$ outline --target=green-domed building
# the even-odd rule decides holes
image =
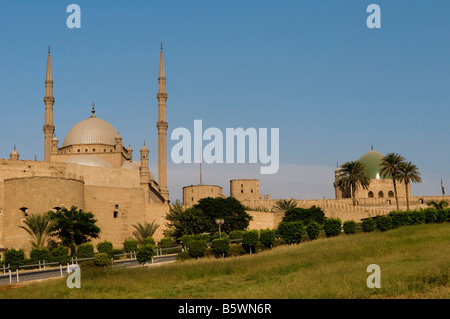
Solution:
[[[359,187],[356,191],[356,199],[370,198],[377,199],[391,205],[391,202],[394,198],[394,191],[392,177],[390,176],[383,177],[380,173],[381,169],[381,161],[384,156],[382,153],[376,151],[372,148],[370,151],[361,156],[358,160],[361,163],[366,167],[369,177],[371,181],[368,190]],[[351,198],[351,193],[350,189],[343,189],[336,186],[336,183],[334,183],[336,199],[345,198]],[[397,189],[398,197],[405,197],[404,183],[397,182]],[[335,171],[335,180],[339,173],[339,167]]]

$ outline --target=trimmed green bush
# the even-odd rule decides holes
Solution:
[[[263,248],[267,249],[273,247],[275,240],[275,233],[273,230],[269,229],[262,229],[264,230],[260,230],[259,236],[259,240]]]
[[[230,248],[230,240],[227,238],[223,238],[219,239],[214,239],[212,242],[212,243],[211,247],[215,256],[218,257],[222,256],[227,254]]]
[[[375,218],[376,228],[381,231],[386,231],[392,229],[392,219],[390,216],[386,215],[382,216],[378,216]]]
[[[47,248],[33,248],[30,252],[30,259],[37,263],[39,261],[44,261],[49,262],[51,259],[51,254],[49,249]]]
[[[449,210],[445,209],[440,209],[442,210],[438,210],[436,216],[436,222],[439,223],[445,222],[450,216]]]
[[[144,264],[142,263],[147,263],[151,261],[153,256],[156,254],[156,250],[154,245],[148,244],[143,244],[139,246],[136,252],[136,258],[139,263]]]
[[[113,249],[113,245],[112,242],[108,241],[102,241],[104,242],[99,242],[96,247],[97,247],[97,251],[100,253],[105,253],[109,254]]]
[[[410,212],[403,212],[393,211],[388,214],[388,216],[390,216],[392,220],[392,228],[398,228],[398,227],[410,225],[411,222],[410,217]]]
[[[125,252],[128,253],[132,252],[137,250],[138,246],[138,241],[135,239],[127,239],[123,241],[123,247]]]
[[[80,244],[77,248],[77,257],[80,258],[89,258],[94,257],[94,248],[93,244],[89,243],[83,243],[85,244]]]
[[[259,239],[259,234],[258,230],[251,230],[247,231],[244,231],[243,234],[243,240],[242,242],[243,246],[247,251],[251,253],[256,251],[256,247],[258,243]]]
[[[410,219],[410,225],[414,225],[421,224],[425,222],[425,216],[424,211],[412,211],[409,213]]]
[[[197,258],[202,257],[204,256],[207,245],[205,240],[195,240],[195,239],[191,241],[190,240],[188,248],[189,254],[192,257]]]
[[[94,256],[94,264],[97,266],[101,266],[105,267],[111,264],[111,260],[108,255],[108,254],[103,252],[101,253],[96,253]]]
[[[238,230],[234,230],[230,232],[229,237],[231,240],[236,239],[241,239],[242,241],[243,237],[243,232],[245,231]]]
[[[429,209],[428,209],[424,211],[424,217],[425,223],[435,223],[437,220],[437,210]]]
[[[355,234],[357,230],[357,223],[353,220],[348,220],[343,223],[343,229],[345,234]]]
[[[54,248],[51,251],[52,260],[55,261],[56,261],[62,264],[66,264],[70,259],[69,254],[69,248],[65,246],[58,246]]]
[[[281,236],[286,244],[292,244],[299,243],[301,242],[301,238],[303,234],[305,231],[303,224],[300,220],[295,222],[280,222],[278,226],[278,231]]]
[[[230,246],[228,253],[228,256],[232,256],[235,257],[240,256],[245,254],[245,248],[244,250],[242,243],[236,244],[231,243]]]
[[[155,246],[155,239],[154,241],[153,237],[147,237],[142,240],[142,244],[140,245],[151,245]]]
[[[9,264],[12,271],[15,271],[21,263],[22,264],[25,260],[25,254],[23,249],[17,249],[19,250],[14,249],[10,249],[5,252],[4,253],[4,264],[7,265]]]
[[[324,227],[325,235],[328,237],[338,236],[341,232],[341,220],[338,218],[326,218],[324,222]]]
[[[182,245],[187,248],[192,241],[195,240],[195,236],[193,235],[183,235],[181,238]]]
[[[309,238],[312,240],[314,240],[318,238],[320,233],[320,225],[316,222],[312,221],[307,225],[306,230],[307,233]]]
[[[175,242],[173,238],[169,237],[165,237],[161,239],[159,245],[162,248],[167,248],[175,245]]]
[[[376,226],[374,219],[370,218],[366,219],[364,219],[361,223],[361,228],[363,232],[371,232],[375,230],[375,226]]]

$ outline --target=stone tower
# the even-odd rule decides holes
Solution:
[[[143,184],[148,184],[150,181],[149,160],[149,150],[145,144],[145,141],[144,144],[140,151],[140,159],[141,163],[140,174],[140,183]]]
[[[169,193],[167,187],[167,132],[168,124],[166,120],[166,105],[167,95],[165,91],[165,87],[166,81],[164,68],[163,49],[161,42],[160,63],[158,81],[158,91],[157,95],[158,105],[158,120],[157,124],[158,136],[158,183],[160,190],[161,194],[167,202],[169,199]]]
[[[53,84],[51,64],[50,46],[48,49],[47,68],[46,72],[45,89],[45,95],[44,99],[45,107],[45,123],[43,127],[44,135],[44,161],[51,161],[52,145],[52,141],[55,128],[53,124],[53,107],[55,99],[53,96]]]

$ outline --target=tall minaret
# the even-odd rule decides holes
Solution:
[[[55,130],[55,126],[53,124],[53,107],[55,99],[53,96],[53,84],[51,64],[50,45],[48,49],[47,67],[45,85],[45,96],[43,100],[45,104],[45,125],[43,126],[44,136],[44,161],[51,161],[52,143],[53,135]]]
[[[169,199],[169,193],[167,187],[167,132],[168,124],[166,120],[166,105],[167,95],[165,91],[165,87],[166,81],[164,69],[163,48],[161,42],[160,63],[158,81],[158,91],[157,95],[158,103],[158,120],[157,124],[158,136],[158,183],[160,190],[161,194],[167,202]]]

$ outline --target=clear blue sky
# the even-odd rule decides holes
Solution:
[[[335,164],[357,159],[370,149],[371,143],[380,153],[398,152],[418,166],[425,182],[413,187],[413,194],[439,195],[441,177],[450,193],[449,141],[450,67],[450,2],[445,0],[424,1],[337,0],[307,1],[294,0],[198,1],[48,1],[19,1],[1,0],[0,5],[0,135],[0,157],[7,158],[15,143],[22,159],[43,159],[44,87],[47,47],[51,44],[54,84],[54,122],[60,145],[70,128],[90,115],[91,102],[95,102],[98,117],[110,122],[120,133],[127,147],[130,142],[137,160],[144,138],[150,150],[151,169],[157,174],[156,96],[160,41],[164,43],[165,65],[168,92],[167,111],[169,132],[178,127],[193,128],[193,119],[202,119],[204,127],[280,128],[280,172],[274,176],[258,175],[259,164],[248,170],[239,165],[205,166],[205,182],[223,186],[226,192],[228,181],[241,171],[249,178],[262,178],[261,190],[275,197],[317,198],[333,196],[333,171]],[[198,183],[198,165],[169,166],[169,186],[173,199],[180,198],[181,186]],[[81,29],[68,29],[66,8],[71,2],[81,6]],[[371,2],[381,6],[381,29],[368,29],[366,8]],[[168,157],[175,142],[169,140]]]

